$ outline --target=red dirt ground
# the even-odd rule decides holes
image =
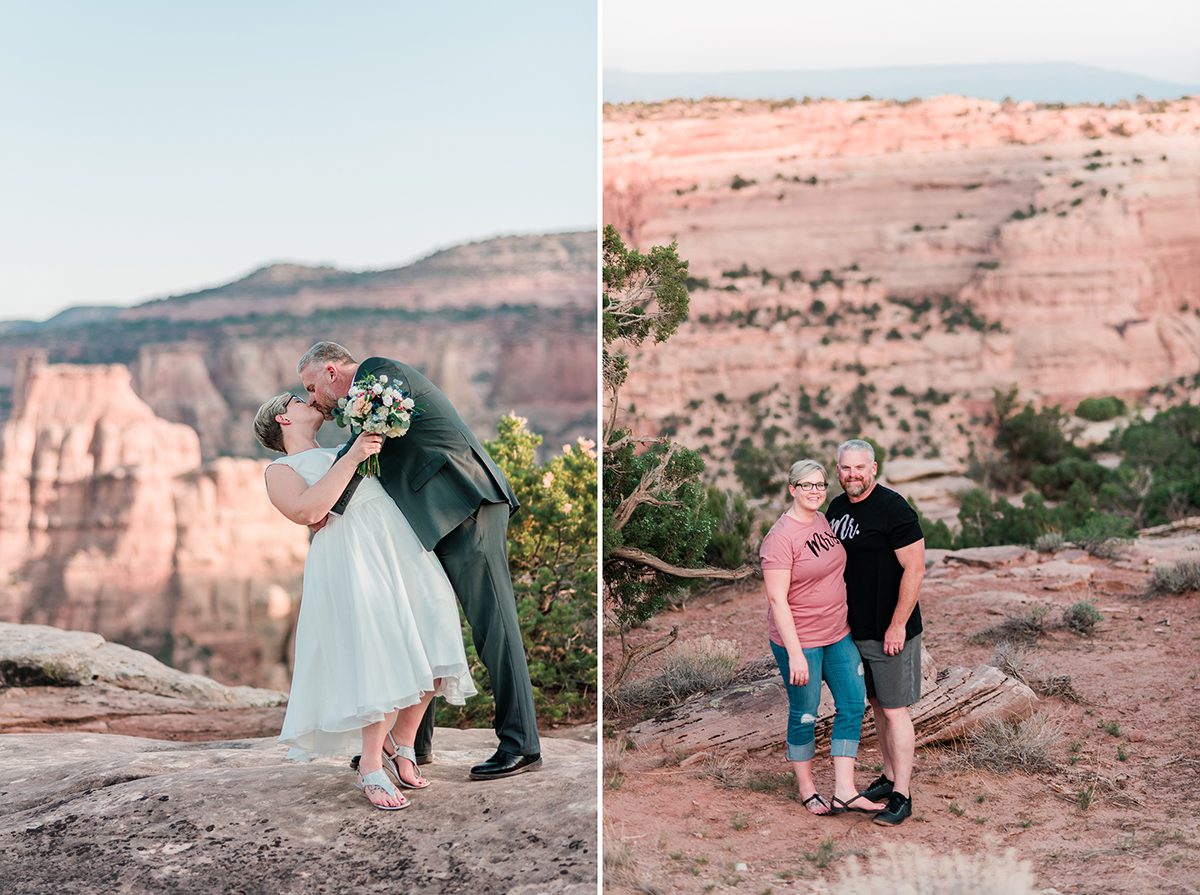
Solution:
[[[1200,829],[1195,798],[1200,788],[1200,720],[1200,594],[1146,597],[1152,564],[1200,559],[1200,535],[1189,532],[1127,545],[1115,561],[1102,561],[1073,550],[1053,557],[1031,551],[1014,562],[986,569],[936,559],[921,592],[926,647],[939,666],[989,664],[994,647],[969,641],[970,635],[1039,604],[1051,604],[1050,621],[1077,600],[1093,600],[1104,616],[1090,639],[1059,628],[1040,639],[1031,657],[1041,675],[1069,674],[1082,702],[1046,696],[1038,707],[1063,727],[1052,753],[1055,771],[998,773],[967,768],[951,748],[918,748],[913,786],[915,816],[898,828],[875,826],[865,814],[814,818],[799,806],[781,743],[764,752],[726,757],[758,780],[776,781],[764,790],[718,784],[704,761],[679,766],[682,757],[651,748],[620,752],[621,731],[607,720],[604,799],[605,891],[614,893],[720,892],[825,892],[852,854],[870,866],[873,850],[888,843],[919,845],[939,853],[1014,852],[1033,865],[1037,888],[1072,895],[1120,893],[1190,893],[1200,891]],[[631,643],[643,643],[678,625],[681,642],[707,635],[737,642],[746,662],[768,655],[762,582],[752,581],[711,592],[631,633]],[[877,748],[864,746],[859,755],[859,785],[874,779],[880,762]],[[818,787],[826,795],[833,786],[828,759],[817,758]],[[615,667],[621,648],[611,636],[605,643],[606,673]],[[662,664],[661,652],[636,669],[639,677],[651,674]],[[1081,794],[1091,787],[1090,804],[1081,808]]]

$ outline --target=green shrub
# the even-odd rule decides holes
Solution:
[[[1090,491],[1096,493],[1111,477],[1110,471],[1094,461],[1076,456],[1070,456],[1049,465],[1035,465],[1030,472],[1029,480],[1048,500],[1061,500],[1076,482],[1080,482]]]
[[[1194,561],[1183,561],[1167,567],[1156,567],[1153,572],[1152,583],[1152,591],[1160,593],[1180,594],[1200,591],[1200,562]]]
[[[707,565],[723,568],[736,568],[753,559],[751,548],[751,536],[756,516],[742,494],[731,494],[714,485],[708,485],[706,508],[708,514],[714,521],[715,527],[708,544],[704,558]]]
[[[1103,620],[1103,616],[1092,601],[1078,601],[1063,611],[1063,622],[1065,626],[1075,633],[1084,636],[1091,636],[1097,623]]]
[[[1065,536],[1070,541],[1098,558],[1113,559],[1117,556],[1116,548],[1131,538],[1134,533],[1134,525],[1129,518],[1109,513],[1098,512],[1088,516],[1079,526],[1068,531]]]
[[[1136,493],[1142,489],[1130,487],[1124,505],[1112,508],[1139,516],[1138,525],[1149,526],[1200,513],[1200,406],[1184,404],[1159,413],[1149,421],[1137,420],[1121,433],[1116,448],[1124,455],[1118,472],[1126,482],[1144,484],[1144,493]]]
[[[1072,445],[1064,433],[1065,415],[1058,407],[1035,408],[1029,402],[1017,412],[1017,391],[1015,387],[1006,393],[996,392],[994,398],[996,425],[995,445],[1005,456],[1008,465],[998,468],[1005,480],[999,483],[1002,487],[1015,488],[1028,479],[1036,466],[1051,466],[1068,457],[1086,458],[1086,454]]]
[[[811,450],[805,443],[796,443],[756,445],[750,438],[744,437],[737,445],[732,454],[735,475],[749,496],[759,498],[784,494],[788,471],[792,463],[809,455]]]
[[[1097,422],[1111,420],[1126,413],[1126,405],[1120,398],[1113,396],[1105,397],[1091,397],[1081,400],[1075,409],[1075,416],[1087,420]]]
[[[935,522],[925,517],[915,502],[910,499],[908,501],[917,515],[925,541],[926,548],[933,549],[955,549],[955,538],[948,525],[943,521],[939,520]]]
[[[668,606],[668,596],[682,585],[682,580],[640,564],[610,558],[611,551],[622,545],[648,552],[671,565],[688,569],[701,566],[716,523],[707,510],[707,490],[700,480],[706,464],[697,452],[659,441],[642,450],[631,440],[614,449],[605,452],[603,545],[605,558],[604,577],[606,599],[618,624],[625,628],[640,624]],[[675,450],[661,477],[654,503],[643,503],[623,527],[618,528],[612,516],[615,510],[636,488],[645,474],[653,470],[671,449]],[[619,442],[627,431],[619,429],[609,437]]]
[[[523,506],[508,527],[508,558],[539,720],[547,724],[595,718],[597,687],[596,611],[597,571],[597,459],[593,446],[582,440],[542,464],[535,459],[542,438],[526,429],[524,419],[507,415],[499,420],[497,437],[485,445],[511,483]],[[480,726],[490,724],[494,712],[487,672],[477,657],[470,633],[464,633],[464,643],[480,695],[461,707],[438,705],[438,723],[456,726]]]

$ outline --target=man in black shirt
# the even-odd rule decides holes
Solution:
[[[845,493],[832,500],[827,511],[828,524],[847,550],[846,580],[850,631],[863,657],[868,700],[871,704],[885,773],[862,794],[871,801],[888,797],[887,808],[875,816],[875,823],[896,825],[911,815],[912,807],[910,783],[915,750],[915,736],[909,707],[920,698],[920,639],[922,624],[918,596],[925,569],[924,538],[915,512],[898,493],[876,483],[877,465],[871,444],[858,439],[845,442],[838,449],[837,475]]]

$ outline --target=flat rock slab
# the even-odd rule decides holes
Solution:
[[[1026,593],[1016,591],[998,590],[983,590],[972,592],[955,592],[955,598],[962,601],[976,604],[990,614],[997,615],[1009,615],[1015,607],[1045,605],[1046,598],[1036,598]]]
[[[288,893],[397,892],[595,895],[597,873],[596,744],[543,738],[544,770],[481,784],[467,780],[469,767],[490,754],[495,742],[492,731],[439,729],[435,738],[435,763],[422,769],[433,785],[427,790],[408,794],[413,806],[393,813],[373,809],[353,786],[354,775],[341,760],[296,764],[285,759],[285,749],[269,739],[184,744],[108,735],[14,734],[0,736],[0,875],[3,891],[17,893],[244,893],[248,895],[284,895]]]
[[[886,480],[892,484],[905,483],[931,477],[954,476],[962,473],[961,465],[946,458],[899,458],[890,458],[886,464]]]
[[[950,552],[945,555],[943,561],[948,563],[954,562],[977,567],[992,568],[1009,565],[1022,560],[1032,552],[1028,548],[1021,546],[996,546],[988,547],[967,548]]]
[[[47,626],[0,623],[0,733],[36,732],[62,730],[144,736],[161,739],[197,741],[274,735],[281,727],[287,697],[283,692],[246,687],[228,687],[203,676],[177,671],[147,655],[88,632],[65,630]]]
[[[1022,579],[1037,582],[1043,589],[1050,590],[1068,589],[1088,580],[1093,576],[1095,569],[1089,565],[1056,559],[1048,562],[1011,570],[1011,576],[1015,579]]]
[[[147,654],[106,640],[98,634],[39,625],[0,623],[0,686],[39,686],[84,687],[105,683],[130,691],[176,698],[214,706],[235,707],[275,706],[286,702],[286,695],[278,691],[239,686],[230,688],[204,676],[182,672],[165,665]]]

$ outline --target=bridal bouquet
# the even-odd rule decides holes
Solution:
[[[415,403],[400,381],[390,382],[388,376],[369,374],[353,383],[346,397],[339,400],[337,408],[334,412],[334,421],[339,427],[348,428],[354,433],[380,434],[388,438],[401,437],[407,433],[413,420]],[[379,459],[376,453],[359,464],[358,472],[365,477],[379,476]]]

